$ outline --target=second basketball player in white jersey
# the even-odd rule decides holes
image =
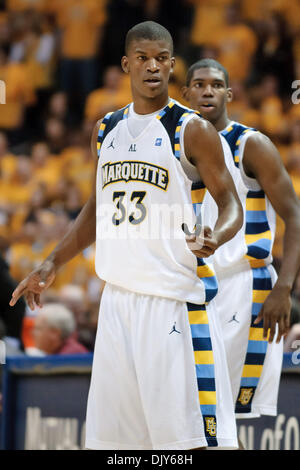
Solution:
[[[277,399],[281,370],[283,351],[283,336],[288,330],[291,303],[290,294],[300,263],[300,206],[289,177],[284,168],[277,150],[267,137],[258,132],[228,118],[226,104],[233,98],[228,83],[228,74],[222,65],[211,59],[203,59],[190,67],[187,76],[187,85],[184,89],[184,95],[193,109],[197,109],[203,117],[210,121],[224,138],[223,145],[226,163],[234,180],[244,211],[244,222],[243,227],[234,238],[216,250],[211,260],[217,274],[219,289],[216,300],[224,337],[236,413],[237,417],[257,417],[261,415],[277,415]],[[286,224],[283,259],[278,278],[272,264],[272,249],[275,233],[276,210]],[[203,222],[213,228],[217,217],[217,207],[210,194],[206,193],[202,207]]]
[[[210,253],[234,236],[242,224],[242,209],[231,177],[225,165],[220,138],[213,127],[190,110],[168,98],[168,79],[174,63],[172,55],[172,39],[167,30],[154,22],[145,22],[131,29],[126,39],[126,55],[122,60],[123,70],[130,75],[134,103],[118,111],[109,114],[96,126],[92,140],[92,147],[98,158],[95,185],[92,195],[71,230],[42,266],[21,283],[14,294],[12,305],[23,292],[30,305],[39,301],[40,281],[44,279],[45,287],[50,285],[58,267],[96,239],[96,272],[106,283],[101,303],[87,411],[86,447],[90,449],[191,449],[209,446],[235,447],[237,443],[233,404],[222,336],[214,307],[217,285],[214,273],[208,264],[189,250],[182,227],[185,222],[192,231],[196,221],[193,206],[201,203],[206,185],[218,205],[220,214],[216,223],[216,230],[205,237],[204,245],[197,254]],[[194,163],[198,173],[195,181],[188,176],[188,162],[180,162],[183,152]]]

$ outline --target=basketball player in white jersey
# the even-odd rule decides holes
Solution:
[[[68,233],[41,266],[20,283],[13,295],[11,306],[24,294],[30,307],[39,304],[41,292],[51,284],[59,267],[96,240],[96,272],[107,283],[102,296],[87,410],[86,447],[92,449],[191,449],[210,446],[237,447],[234,412],[228,371],[224,362],[225,352],[219,325],[214,312],[214,301],[217,285],[213,270],[202,259],[234,236],[242,226],[242,209],[231,177],[225,165],[220,138],[212,125],[168,97],[168,79],[174,65],[172,38],[166,29],[156,23],[144,22],[132,28],[127,35],[122,67],[130,75],[133,103],[118,111],[108,114],[96,125],[92,138],[92,150],[97,160],[96,178],[91,196]],[[203,246],[196,250],[198,257],[188,248],[182,227],[184,223],[192,230],[196,221],[193,206],[201,203],[206,185],[220,210],[214,231],[205,231]]]
[[[300,263],[300,207],[290,179],[283,165],[278,151],[268,138],[256,130],[230,120],[227,114],[227,103],[232,100],[232,93],[228,83],[228,73],[220,63],[211,59],[203,59],[192,65],[187,73],[187,83],[183,90],[184,96],[194,110],[198,110],[202,116],[212,123],[226,141],[223,145],[226,163],[234,180],[244,211],[244,227],[227,243],[218,248],[211,259],[217,276],[219,287],[216,302],[223,331],[236,413],[236,417],[258,417],[262,415],[277,415],[277,401],[283,353],[283,337],[288,330],[291,304],[290,294]],[[276,211],[285,223],[285,231],[282,263],[278,278],[272,265],[272,249],[275,233],[275,223]],[[204,223],[213,226],[217,217],[217,207],[210,195],[206,193],[202,206]]]

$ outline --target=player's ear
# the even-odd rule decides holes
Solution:
[[[233,98],[233,93],[231,88],[227,88],[227,102],[231,102]]]
[[[121,65],[122,69],[125,73],[129,73],[129,64],[127,56],[123,56],[121,60]]]
[[[189,88],[187,86],[183,86],[181,89],[181,94],[183,98],[187,101],[188,101],[189,97],[189,92],[188,94]]]
[[[175,64],[176,62],[175,57],[171,57],[171,68],[170,73],[173,73],[173,68],[174,70]]]

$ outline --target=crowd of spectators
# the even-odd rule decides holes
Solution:
[[[138,22],[151,19],[166,26],[174,38],[176,66],[170,82],[170,96],[186,104],[180,95],[187,68],[195,61],[204,57],[216,58],[228,69],[234,98],[228,109],[231,118],[257,128],[269,136],[277,146],[300,198],[300,105],[292,101],[292,85],[300,74],[300,1],[293,0],[143,0],[0,0],[0,79],[6,84],[6,104],[0,104],[0,252],[9,264],[11,276],[18,282],[41,262],[61,238],[88,198],[94,171],[94,163],[90,148],[90,137],[95,122],[109,111],[115,110],[132,101],[128,78],[121,70],[120,65],[125,35],[128,29]],[[63,305],[74,313],[76,339],[89,351],[93,350],[99,302],[103,285],[94,272],[94,247],[92,246],[74,259],[59,272],[54,284],[43,299],[45,304]],[[27,307],[25,311],[20,341],[28,354],[35,350],[34,318],[41,312],[30,312]],[[282,254],[283,222],[279,219],[274,251],[275,265],[279,267]],[[300,323],[300,276],[293,290],[293,323]]]

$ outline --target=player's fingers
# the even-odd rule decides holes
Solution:
[[[270,343],[272,343],[275,335],[276,329],[276,325],[277,323],[275,319],[271,319],[269,325],[270,323],[270,331],[268,341]]]
[[[40,298],[40,294],[34,294],[34,299],[35,303],[38,307],[42,308],[42,303]]]
[[[281,318],[278,323],[278,330],[277,334],[276,343],[279,343],[282,337],[285,333],[285,325],[284,318]]]
[[[267,340],[268,332],[270,325],[269,316],[265,314],[264,313],[263,320],[263,338]]]
[[[205,226],[203,229],[203,233],[204,237],[211,238],[212,238],[213,232],[211,228],[206,225]]]
[[[193,253],[196,257],[200,258],[207,257],[211,256],[212,252],[211,250],[206,248],[207,247],[204,247],[200,250],[192,250]]]
[[[21,296],[24,295],[27,285],[23,280],[16,288],[13,292],[9,304],[10,306],[14,306]]]
[[[200,251],[203,251],[203,257],[208,257],[213,255],[214,251],[214,250],[209,247],[207,247],[205,246],[203,250]]]
[[[212,237],[213,232],[210,227],[206,226],[204,228],[204,236],[210,238]]]
[[[203,245],[207,248],[208,248],[214,252],[216,248],[216,245],[215,240],[210,240],[209,238],[205,238],[203,241]]]
[[[262,308],[257,316],[257,317],[254,322],[255,325],[257,325],[262,322],[263,318],[263,308]]]
[[[283,334],[287,334],[289,330],[290,326],[290,319],[289,315],[286,315],[284,318],[284,329],[285,333]]]
[[[30,291],[25,294],[25,298],[30,309],[33,310],[35,309],[34,298],[34,293]]]

